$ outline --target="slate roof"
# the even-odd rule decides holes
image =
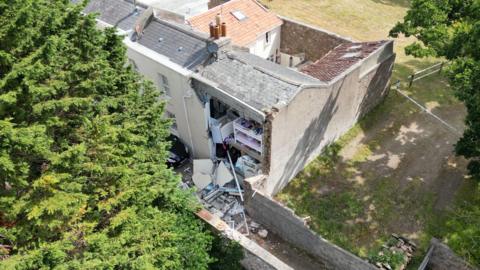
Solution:
[[[111,25],[116,26],[121,29],[125,31],[133,29],[134,25],[136,21],[139,16],[145,9],[142,7],[137,6],[137,10],[136,11],[133,2],[128,1],[108,0],[90,0],[83,12],[88,13],[99,13],[98,19],[107,23]],[[83,0],[72,0],[71,2],[75,4],[79,3]]]
[[[314,84],[317,85],[321,83],[318,79],[297,71],[278,64],[271,61],[266,60],[256,55],[246,52],[235,51],[230,54],[240,61],[244,62],[257,68],[265,71],[275,77],[298,84],[303,84],[310,85]]]
[[[210,22],[214,22],[217,14],[220,13],[222,17],[222,21],[226,23],[227,27],[227,37],[231,38],[232,42],[239,46],[247,46],[254,42],[261,35],[281,25],[282,21],[273,13],[269,11],[256,1],[254,0],[232,0],[224,4],[218,6],[204,13],[188,19],[188,23],[196,29],[205,33],[209,33],[209,26]],[[240,11],[247,17],[243,20],[239,20],[231,13],[235,11]]]
[[[209,38],[205,34],[192,31],[189,26],[162,21],[154,18],[146,27],[141,38],[137,40],[138,43],[169,58],[173,62],[186,68],[192,68],[205,61],[208,56],[206,48],[206,38]],[[118,24],[117,27],[126,31],[134,28],[135,23],[139,15],[146,9],[138,5],[136,13],[133,2],[126,0],[91,0],[84,10],[85,13],[99,13],[98,19],[112,25]],[[72,0],[72,3],[78,3],[82,0]]]
[[[136,42],[167,57],[173,62],[186,68],[192,68],[199,64],[204,62],[208,58],[209,54],[206,48],[206,37],[202,37],[201,34],[195,33],[175,24],[163,21],[157,19],[153,19],[144,30],[142,37]]]
[[[323,81],[327,82],[332,80],[352,66],[364,59],[383,45],[389,41],[381,40],[383,41],[352,43],[346,43],[339,45],[322,58],[313,63],[302,68],[301,71],[302,72]]]
[[[263,71],[236,58],[234,54],[220,53],[217,60],[206,66],[199,72],[203,77],[217,83],[219,88],[248,104],[258,110],[268,109],[279,102],[283,102],[287,103],[300,90],[300,85],[277,78]]]

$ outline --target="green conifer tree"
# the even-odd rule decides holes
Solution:
[[[81,11],[85,4],[76,6],[70,4],[68,0],[0,0],[0,269],[206,269],[213,260],[209,254],[212,238],[193,214],[196,206],[190,195],[178,189],[180,178],[165,166],[169,121],[162,118],[164,106],[152,84],[143,80],[126,64],[125,51],[121,39],[112,28],[102,31],[97,29],[94,15],[82,16]]]

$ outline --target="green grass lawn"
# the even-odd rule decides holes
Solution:
[[[448,209],[454,205],[459,193],[465,197],[472,191],[472,181],[464,178],[466,161],[453,155],[453,145],[458,137],[409,101],[396,92],[391,92],[384,102],[362,120],[300,173],[276,198],[294,210],[299,216],[311,216],[310,227],[323,237],[356,254],[365,257],[377,251],[392,233],[401,234],[417,242],[420,248],[410,268],[415,266],[422,257],[432,236],[441,237]],[[264,4],[279,14],[321,27],[330,31],[362,41],[386,39],[389,31],[406,13],[410,1],[404,0],[262,0]],[[392,81],[402,80],[402,90],[461,131],[463,127],[464,108],[454,96],[445,77],[441,73],[416,82],[412,88],[407,88],[407,77],[414,72],[443,60],[434,58],[418,59],[405,55],[402,49],[414,39],[401,38],[394,41],[397,55]]]

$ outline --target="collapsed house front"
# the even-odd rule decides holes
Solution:
[[[236,172],[241,179],[261,175],[265,176],[259,188],[266,194],[275,195],[326,146],[344,133],[357,122],[359,118],[380,102],[386,94],[395,56],[392,41],[356,42],[329,32],[285,18],[276,16],[254,0],[233,0],[191,17],[158,7],[138,6],[127,0],[92,0],[85,9],[85,13],[98,12],[101,26],[116,26],[125,37],[130,62],[141,74],[155,82],[167,101],[165,114],[175,120],[172,130],[188,147],[193,158],[198,159],[224,158],[228,148]]]

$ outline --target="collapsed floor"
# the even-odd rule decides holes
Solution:
[[[225,189],[221,189],[221,192],[209,189],[197,191],[195,194],[206,210],[225,221],[230,227],[230,229],[235,230],[248,237],[273,255],[294,269],[299,270],[320,270],[325,269],[323,265],[308,255],[287,243],[283,239],[252,219],[244,210],[242,201],[233,182],[227,184]],[[193,181],[194,169],[193,161],[189,161],[174,171],[182,175],[182,184],[184,189],[196,187]],[[216,195],[212,196],[214,191]]]

